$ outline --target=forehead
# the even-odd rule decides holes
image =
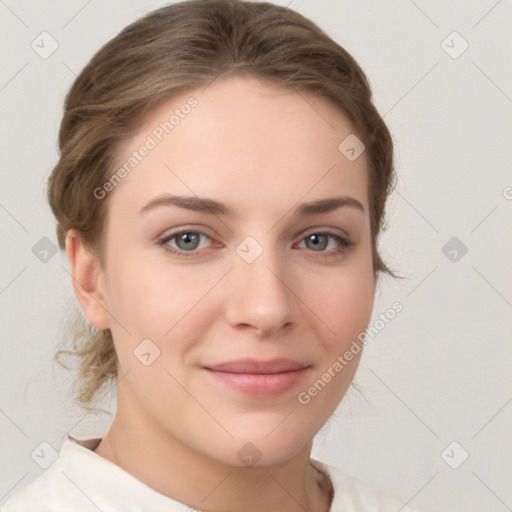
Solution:
[[[321,195],[339,193],[356,196],[364,205],[367,200],[367,161],[364,153],[351,162],[339,148],[341,142],[354,135],[352,125],[341,112],[327,101],[313,95],[265,83],[251,77],[231,77],[211,83],[208,87],[184,92],[163,102],[146,117],[135,136],[123,143],[117,154],[114,171],[123,165],[128,172],[114,190],[114,196],[119,195],[132,204],[141,205],[156,195],[164,193],[177,193],[196,194],[200,196],[229,198],[236,208],[237,203],[250,204],[264,197],[271,201],[296,203],[303,196],[313,199]]]

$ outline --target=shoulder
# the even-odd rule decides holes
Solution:
[[[1,508],[1,512],[26,512],[30,511],[45,512],[140,512],[145,509],[154,512],[187,512],[187,506],[164,495],[151,488],[120,467],[97,454],[94,450],[100,439],[92,439],[84,441],[68,438],[63,444],[57,459],[45,472],[14,495]]]
[[[333,487],[334,494],[331,506],[330,512],[395,512],[399,510],[402,512],[416,512],[397,498],[383,491],[374,488],[354,477],[346,474],[340,469],[334,466],[312,459],[312,464],[329,476]]]
[[[69,509],[69,504],[74,503],[73,510],[77,512],[98,512],[98,508],[89,500],[84,492],[75,481],[74,472],[77,463],[81,466],[84,473],[88,473],[87,460],[87,448],[80,446],[70,440],[66,440],[63,445],[56,461],[40,475],[16,493],[1,507],[0,512],[24,512],[35,509],[39,512],[54,512]]]

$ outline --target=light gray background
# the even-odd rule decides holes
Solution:
[[[389,227],[381,241],[386,260],[407,277],[403,281],[384,280],[376,301],[375,318],[397,300],[405,309],[368,344],[357,378],[365,398],[351,391],[337,413],[317,436],[313,455],[398,496],[420,511],[512,511],[512,414],[511,329],[512,293],[511,248],[512,175],[511,171],[512,111],[512,5],[510,1],[377,1],[293,0],[290,6],[315,21],[354,55],[370,77],[377,105],[394,135],[399,183],[389,205]],[[45,181],[57,158],[56,143],[64,96],[78,72],[100,46],[131,21],[166,2],[105,0],[45,2],[0,0],[2,62],[0,84],[1,117],[0,254],[0,430],[0,503],[41,473],[68,432],[78,437],[102,436],[111,418],[89,416],[71,406],[70,375],[52,364],[52,356],[61,339],[62,325],[73,298],[65,255],[58,254],[43,262],[31,249],[45,236],[56,244],[53,219],[45,199]],[[56,51],[44,60],[30,46],[45,30],[59,43]],[[441,250],[453,236],[459,239],[457,253]],[[455,59],[465,43],[452,32],[457,31],[470,47]],[[460,243],[468,248],[463,256]]]

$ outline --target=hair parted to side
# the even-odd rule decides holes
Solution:
[[[102,262],[108,197],[102,200],[95,199],[94,190],[103,185],[114,172],[113,164],[117,147],[136,132],[146,114],[173,95],[208,84],[224,76],[247,75],[300,92],[316,94],[337,106],[351,122],[355,132],[365,145],[369,164],[369,199],[374,273],[377,278],[380,272],[394,275],[381,259],[377,246],[378,236],[384,222],[386,200],[394,185],[393,144],[389,130],[373,104],[371,90],[365,74],[351,55],[311,21],[291,9],[264,2],[248,2],[237,0],[190,0],[166,6],[149,13],[124,29],[97,52],[75,80],[66,98],[59,134],[59,159],[48,180],[48,200],[57,221],[57,235],[60,248],[64,250],[66,233],[70,229],[76,230],[86,245]],[[72,337],[73,350],[59,350],[55,359],[62,365],[61,355],[73,355],[79,358],[80,366],[75,378],[76,400],[81,407],[91,410],[101,387],[116,378],[118,365],[110,329],[100,330],[89,325],[79,328],[79,321],[75,318]]]

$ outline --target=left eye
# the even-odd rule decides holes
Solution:
[[[300,242],[305,244],[306,248],[311,249],[316,252],[323,251],[327,249],[334,249],[340,244],[344,245],[342,244],[346,241],[340,236],[327,233],[315,233],[307,236]],[[329,248],[329,239],[338,241],[336,243],[332,244]]]
[[[315,251],[322,251],[328,248],[329,242],[329,238],[335,238],[325,233],[315,233],[310,235],[309,235],[302,239],[301,244],[303,241],[307,249],[311,249]]]

